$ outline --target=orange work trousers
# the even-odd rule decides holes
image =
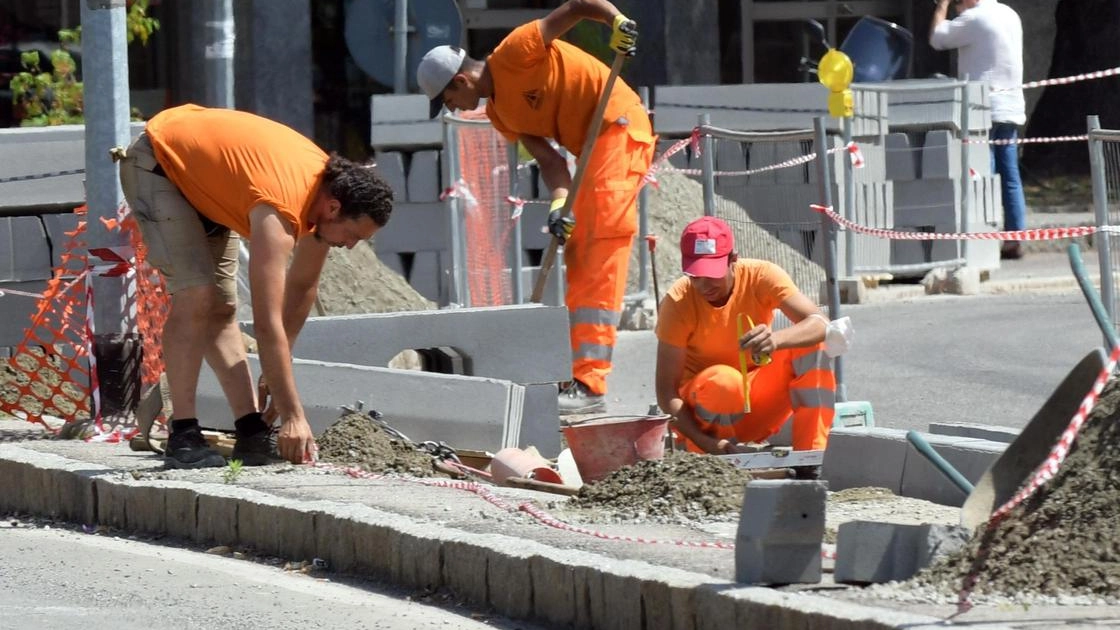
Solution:
[[[750,413],[742,413],[743,390],[742,375],[737,368],[726,365],[710,366],[682,385],[678,393],[692,411],[702,431],[718,439],[734,439],[740,442],[761,442],[776,434],[792,416],[792,445],[795,451],[825,449],[834,417],[836,383],[831,360],[825,353],[823,343],[811,347],[778,350],[772,354],[772,363],[755,369],[749,374],[750,392]],[[680,436],[690,451],[704,452],[686,438]],[[701,397],[700,391],[706,405],[695,404]]]
[[[565,301],[569,311],[573,377],[583,383],[591,392],[601,395],[606,393],[606,379],[612,367],[612,358],[627,280],[628,266],[633,239],[637,231],[636,199],[644,176],[649,170],[653,157],[655,141],[647,114],[637,106],[630,111],[624,121],[616,121],[603,130],[596,141],[573,205],[575,228],[564,247],[567,288]]]

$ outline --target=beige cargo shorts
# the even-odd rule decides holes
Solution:
[[[129,147],[124,158],[120,162],[120,179],[125,198],[138,222],[147,251],[147,261],[163,275],[168,292],[173,295],[179,290],[211,284],[215,285],[226,304],[237,304],[236,280],[240,242],[238,235],[227,228],[205,220],[163,173],[146,134],[142,133]]]

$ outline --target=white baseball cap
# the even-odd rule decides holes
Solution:
[[[430,100],[430,108],[429,117],[434,118],[444,106],[442,93],[447,88],[452,78],[460,71],[467,53],[457,46],[441,45],[427,52],[420,61],[417,71],[417,81],[421,89]]]

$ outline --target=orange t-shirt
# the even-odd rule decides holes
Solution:
[[[292,223],[297,238],[309,230],[308,212],[329,157],[311,141],[286,125],[249,113],[226,109],[206,108],[189,104],[164,110],[150,120],[146,127],[156,158],[168,177],[179,189],[192,206],[207,218],[246,237],[250,235],[249,210],[259,204],[268,204]]]
[[[767,261],[752,259],[739,259],[734,265],[734,284],[731,296],[725,305],[717,308],[706,301],[698,291],[694,290],[688,277],[683,277],[675,282],[664,297],[660,307],[656,330],[658,341],[686,349],[685,369],[682,382],[689,380],[705,368],[717,364],[739,367],[739,355],[737,317],[742,312],[757,325],[772,323],[774,310],[785,300],[799,291],[785,270]],[[749,327],[744,317],[744,330]]]
[[[610,72],[608,67],[591,55],[571,44],[556,39],[545,46],[538,21],[533,21],[517,28],[500,43],[486,60],[493,80],[494,92],[488,100],[486,110],[492,125],[510,141],[516,141],[521,134],[553,139],[577,157],[581,151],[591,119]],[[619,78],[614,86],[604,114],[604,121],[613,122],[624,116],[646,115],[637,94]]]

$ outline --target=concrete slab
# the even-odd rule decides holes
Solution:
[[[445,441],[457,448],[491,450],[520,445],[521,415],[524,409],[524,386],[496,379],[390,369],[347,364],[297,359],[292,363],[295,380],[301,387],[301,399],[309,424],[317,435],[340,418],[340,405],[364,401],[367,407],[381,412],[387,421],[416,441]],[[225,397],[212,372],[205,366],[201,374],[198,390],[198,413],[205,426],[232,431],[233,421]],[[260,374],[259,358],[250,354],[249,361],[254,374]]]
[[[554,383],[567,379],[570,374],[568,316],[566,308],[528,304],[496,307],[484,307],[308,318],[292,352],[300,358],[368,366],[386,366],[391,358],[403,350],[441,346],[452,347],[465,357],[466,375],[503,379],[523,384]]]
[[[834,575],[835,582],[865,584],[907,580],[936,561],[963,548],[971,537],[971,530],[958,526],[932,525],[913,525],[868,521],[850,521],[840,525],[838,529],[836,560]]]
[[[407,177],[407,198],[409,202],[438,202],[442,191],[440,173],[440,152],[433,150],[413,152],[410,157],[410,162]]]
[[[443,142],[442,124],[438,117],[432,121],[427,118],[428,108],[428,99],[422,94],[385,94],[372,96],[370,105],[371,121],[370,145],[377,149],[388,147],[415,148],[426,148],[441,147]]]

